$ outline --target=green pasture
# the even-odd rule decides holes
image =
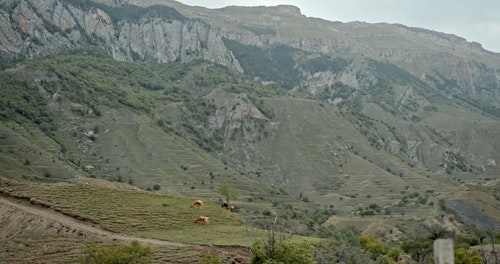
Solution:
[[[117,189],[79,184],[62,183],[52,184],[20,184],[3,191],[19,196],[32,198],[65,214],[84,219],[90,222],[97,223],[103,229],[118,233],[135,236],[180,242],[213,245],[231,245],[250,246],[256,239],[263,238],[268,235],[267,231],[254,228],[246,224],[240,216],[225,209],[214,201],[204,201],[204,208],[190,207],[193,199],[182,197],[135,190]],[[208,216],[210,223],[206,225],[195,223],[195,219],[200,215]]]

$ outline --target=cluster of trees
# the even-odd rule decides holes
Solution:
[[[290,263],[299,264],[310,264],[314,263],[313,256],[312,245],[309,243],[301,243],[301,244],[289,242],[285,240],[280,241],[272,240],[265,241],[259,240],[253,244],[252,248],[251,263],[254,264]]]
[[[299,78],[300,74],[298,70],[294,68],[295,63],[294,54],[303,52],[297,49],[284,45],[277,46],[266,49],[255,46],[244,45],[234,40],[224,39],[224,44],[231,50],[238,60],[246,75],[252,78],[259,78],[265,81],[273,81],[279,83],[287,89],[291,89],[299,83]]]
[[[116,62],[106,51],[94,46],[86,46],[80,48],[51,55],[41,59],[27,61],[23,62],[27,73],[33,72],[42,76],[38,82],[25,77],[29,75],[6,71],[1,73],[0,94],[0,120],[7,120],[19,123],[30,123],[37,126],[48,135],[56,134],[56,119],[48,106],[48,101],[55,100],[56,106],[71,105],[71,112],[79,117],[96,118],[101,117],[103,105],[114,108],[126,108],[155,117],[157,125],[168,133],[175,133],[193,142],[208,151],[219,151],[223,147],[224,135],[218,131],[211,131],[207,124],[209,117],[215,115],[216,105],[203,97],[217,87],[221,87],[230,93],[245,93],[250,101],[266,116],[272,117],[273,113],[261,97],[277,93],[280,88],[265,86],[229,71],[225,68],[202,61],[187,63],[174,62],[166,64],[143,65],[129,62]],[[168,115],[154,115],[159,102],[165,103],[178,102],[185,106],[182,110],[181,122],[173,122]],[[89,139],[95,140],[96,136],[90,136]],[[65,145],[64,150],[70,147]]]
[[[345,59],[338,57],[339,58],[334,58],[327,56],[323,55],[309,60],[300,65],[303,69],[312,73],[319,72],[327,72],[325,71],[339,72],[343,71],[349,64]]]
[[[287,264],[358,263],[373,263],[388,264],[405,262],[406,263],[431,263],[433,258],[432,246],[435,234],[428,237],[415,240],[406,240],[399,244],[384,243],[374,235],[360,235],[355,239],[351,236],[340,239],[333,239],[314,244],[309,242],[293,243],[275,230],[275,220],[267,239],[254,242],[251,249],[251,264],[269,264],[280,263]],[[95,242],[85,246],[79,259],[79,263],[84,264],[134,263],[141,264],[151,263],[154,251],[148,246],[143,246],[137,241],[132,241],[130,245],[118,244],[99,244]],[[496,257],[488,257],[479,251],[470,250],[470,246],[478,244],[480,240],[464,235],[455,236],[454,251],[455,263],[479,264],[484,263],[498,263]],[[221,263],[220,256],[215,252],[205,252],[201,257],[202,263],[209,264]],[[500,239],[500,234],[496,234],[497,240]]]
[[[457,235],[438,225],[421,226],[414,230],[413,234],[396,242],[385,239],[383,234],[371,235],[360,235],[360,231],[354,228],[350,228],[340,231],[331,226],[323,231],[331,236],[322,242],[316,243],[292,243],[277,234],[278,227],[271,225],[269,239],[257,241],[252,245],[251,263],[379,263],[383,264],[402,263],[431,263],[433,259],[433,241],[439,238],[453,238],[454,244],[455,263],[498,263],[497,255],[488,255],[485,250],[477,250],[472,247],[490,243],[500,243],[500,233],[492,231],[474,231],[472,235],[462,234]]]
[[[53,115],[48,109],[46,101],[40,94],[36,86],[20,77],[15,76],[9,73],[0,73],[1,82],[0,83],[0,121],[9,120],[21,124],[26,123],[30,123],[37,126],[48,135],[57,128],[55,127]]]
[[[284,217],[279,223],[276,215],[263,227],[269,231],[267,239],[256,240],[251,247],[251,264],[292,263],[296,264],[329,263],[373,263],[388,264],[405,262],[406,263],[431,263],[433,258],[433,241],[439,238],[454,238],[455,263],[479,264],[484,263],[498,263],[496,255],[490,256],[483,250],[472,250],[473,246],[478,246],[482,249],[483,244],[490,244],[500,243],[500,233],[492,230],[481,230],[472,226],[467,228],[466,233],[457,234],[448,230],[442,225],[436,224],[416,226],[414,230],[407,230],[406,237],[401,238],[397,241],[386,239],[385,234],[379,233],[368,235],[362,235],[360,230],[353,227],[340,230],[331,225],[317,227],[323,238],[320,242],[306,242],[298,243],[291,240],[294,233]],[[104,245],[93,243],[88,245],[83,249],[80,263],[90,264],[105,263],[151,263],[153,251],[151,248],[142,246],[138,241],[134,241],[129,245],[114,244]],[[219,187],[219,193],[224,196],[228,204],[239,196],[237,189],[229,182],[225,181]],[[221,263],[220,256],[215,252],[205,252],[201,257],[202,263],[209,264]],[[380,207],[374,204],[364,209],[377,212],[382,211]],[[332,213],[329,209],[313,213],[321,216],[325,213]]]

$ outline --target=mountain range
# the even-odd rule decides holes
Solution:
[[[500,76],[500,54],[489,51],[458,36],[398,24],[327,21],[302,15],[300,9],[289,5],[211,9],[187,6],[171,0],[101,0],[97,1],[55,0],[0,0],[0,154],[0,177],[32,182],[74,182],[94,178],[126,183],[142,189],[165,194],[219,201],[223,199],[217,188],[224,182],[231,182],[241,194],[235,202],[243,217],[258,225],[264,216],[275,215],[291,219],[290,206],[314,219],[310,225],[297,221],[312,233],[321,226],[334,225],[340,228],[354,225],[368,233],[401,226],[401,218],[412,223],[438,222],[455,231],[469,225],[500,230]],[[440,216],[450,213],[461,219],[453,224],[442,222]],[[314,215],[319,209],[323,216],[319,219]]]

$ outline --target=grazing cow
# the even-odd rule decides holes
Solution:
[[[201,200],[196,200],[192,203],[191,207],[197,206],[201,208],[203,208],[203,201]]]
[[[200,215],[195,221],[195,223],[199,223],[201,224],[208,225],[209,223],[209,218],[204,216],[202,216]]]
[[[236,208],[232,205],[230,205],[226,202],[224,202],[221,207],[227,208],[226,209],[231,211],[232,213],[235,209]]]

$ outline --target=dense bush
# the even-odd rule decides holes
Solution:
[[[32,123],[36,125],[47,134],[50,134],[55,128],[53,121],[53,116],[47,107],[46,101],[39,92],[36,86],[32,83],[8,73],[0,73],[0,79],[2,80],[0,83],[0,120],[10,120],[19,123]]]
[[[82,254],[79,259],[79,264],[118,264],[127,263],[142,264],[151,263],[153,251],[149,246],[142,246],[138,241],[134,240],[128,245],[124,245],[115,243],[108,245],[101,245],[95,242],[88,245],[84,248]]]
[[[312,251],[312,247],[309,243],[298,244],[285,241],[268,240],[267,242],[261,241],[263,240],[259,240],[253,244],[252,248],[251,263],[254,264],[269,264],[276,263],[291,264],[307,264],[314,263],[313,258]]]
[[[341,58],[334,58],[326,56],[321,56],[309,60],[301,64],[301,66],[303,69],[312,73],[317,72],[327,72],[325,71],[339,72],[343,70],[348,66],[348,62],[345,59]]]
[[[314,258],[315,263],[320,264],[342,263],[363,264],[374,263],[374,261],[366,254],[362,250],[359,246],[349,243],[345,241],[335,240],[328,240],[314,246]]]
[[[29,68],[34,71],[46,71],[45,74],[57,76],[57,79],[50,79],[42,80],[41,83],[46,90],[51,93],[58,92],[61,97],[86,106],[96,115],[100,115],[99,106],[106,105],[114,107],[123,106],[129,107],[135,110],[150,113],[154,107],[154,98],[148,91],[162,90],[172,98],[185,99],[186,95],[179,90],[175,90],[171,83],[182,78],[189,66],[185,64],[178,63],[143,65],[127,62],[117,62],[103,50],[95,47],[89,46],[47,57],[41,60],[26,62]]]
[[[265,81],[272,81],[280,83],[285,89],[290,89],[297,85],[298,85],[299,74],[298,70],[293,67],[295,66],[294,53],[302,53],[297,49],[283,45],[273,47],[265,49],[255,46],[248,46],[232,40],[224,39],[225,44],[233,53],[238,60],[246,75],[252,78],[258,78]]]
[[[212,251],[214,252],[204,252],[202,255],[202,264],[220,264],[222,263],[219,255],[216,251]]]
[[[68,112],[83,117],[101,117],[103,107],[126,108],[153,116],[158,103],[163,105],[173,102],[182,103],[181,122],[172,122],[167,115],[154,116],[158,126],[169,133],[175,133],[188,139],[207,151],[221,151],[224,143],[224,134],[219,131],[212,131],[208,126],[209,117],[215,115],[216,107],[214,102],[204,97],[216,87],[221,87],[227,92],[235,94],[243,94],[266,116],[271,119],[274,115],[272,111],[265,103],[262,97],[278,93],[282,90],[279,86],[268,86],[246,79],[242,76],[223,67],[199,60],[188,63],[173,62],[169,63],[145,65],[131,62],[117,62],[104,50],[94,46],[83,47],[50,55],[44,58],[22,62],[25,70],[42,77],[37,81],[30,80],[29,76],[18,77],[13,72],[1,72],[3,81],[0,85],[0,119],[14,121],[18,123],[29,122],[35,124],[48,133],[56,129],[51,112],[47,106],[47,101],[55,100],[56,106],[72,105]]]

